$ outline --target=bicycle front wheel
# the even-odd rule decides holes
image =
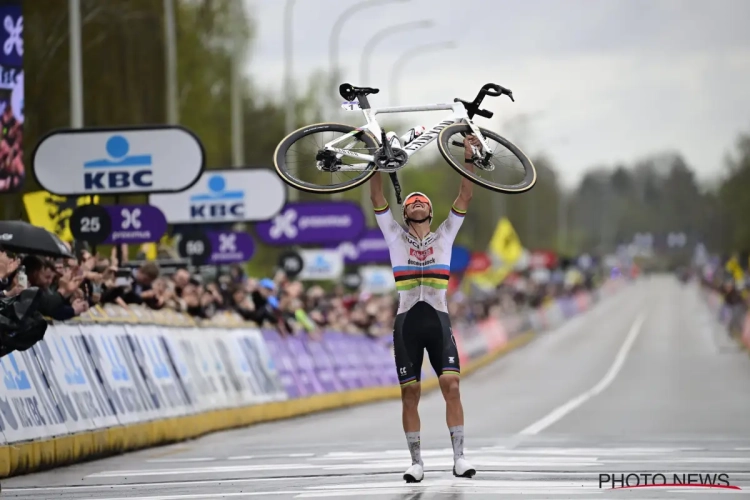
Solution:
[[[463,141],[465,136],[474,133],[467,123],[457,123],[444,128],[440,133],[438,139],[438,148],[442,156],[459,174],[475,183],[492,191],[510,194],[518,194],[531,190],[535,184],[538,177],[534,166],[530,159],[516,146],[506,139],[495,133],[483,128],[479,129],[493,153],[488,162],[481,165],[475,165],[473,171],[469,170],[464,163],[464,148]]]
[[[342,156],[330,151],[325,151],[324,145],[348,134],[352,134],[335,146],[359,154],[373,155],[379,146],[375,138],[368,132],[344,124],[328,123],[321,123],[304,127],[291,133],[279,143],[274,154],[274,165],[278,174],[285,183],[298,190],[313,193],[334,193],[347,191],[364,183],[375,174],[376,163],[348,156]]]

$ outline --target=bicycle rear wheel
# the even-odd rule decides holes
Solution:
[[[533,188],[537,179],[537,174],[534,166],[530,159],[516,146],[506,139],[495,133],[483,128],[479,129],[493,153],[488,163],[483,165],[475,165],[474,172],[467,169],[464,163],[464,150],[463,141],[465,136],[474,132],[467,123],[457,123],[447,127],[440,132],[438,139],[438,149],[446,161],[459,173],[476,184],[493,191],[509,194],[516,194],[525,192]],[[485,175],[494,174],[493,178],[485,178]]]
[[[304,127],[291,133],[279,143],[274,154],[274,166],[281,179],[293,188],[310,193],[334,193],[346,191],[365,183],[375,172],[375,163],[346,156],[337,158],[335,153],[324,151],[324,145],[349,133],[357,132],[337,146],[356,153],[372,155],[379,146],[375,138],[367,131],[359,131],[355,127],[334,123],[321,123]],[[354,170],[341,170],[343,168],[362,165]]]

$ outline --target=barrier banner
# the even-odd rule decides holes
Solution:
[[[301,339],[294,335],[290,335],[281,339],[281,342],[285,344],[288,353],[294,359],[297,369],[298,377],[302,385],[304,394],[306,395],[321,394],[324,390],[316,376],[314,364]]]
[[[275,365],[278,372],[280,380],[289,398],[296,398],[304,395],[305,391],[299,379],[296,366],[283,343],[279,333],[269,330],[262,330],[262,334],[271,357],[275,361]]]
[[[187,336],[185,332],[176,329],[163,338],[166,349],[166,353],[172,366],[175,371],[191,407],[196,410],[206,410],[212,408],[220,408],[225,406],[225,402],[218,395],[219,391],[214,379],[205,375],[199,364],[207,368],[207,361],[201,358],[199,352],[200,347],[192,342]]]
[[[170,363],[157,327],[150,325],[144,325],[137,329],[130,325],[126,325],[124,329],[128,332],[127,339],[137,364],[144,378],[148,392],[159,407],[159,415],[169,417],[187,414],[192,411],[184,391]]]
[[[248,331],[244,330],[236,330],[234,334],[247,360],[247,367],[257,384],[259,395],[266,401],[276,401],[288,399],[283,386],[280,381],[272,359],[263,337],[259,330],[252,330]]]
[[[335,332],[324,332],[324,344],[333,358],[337,376],[345,386],[347,390],[357,389],[365,386],[360,377],[359,368],[357,364],[356,353],[352,353],[350,345],[346,341],[347,335]]]
[[[576,314],[576,308],[574,303],[572,299],[566,297],[566,298],[561,299],[557,302],[559,303],[564,316],[566,319],[571,317]]]
[[[197,342],[201,349],[202,358],[201,362],[203,373],[207,373],[215,380],[219,390],[219,396],[224,398],[227,406],[236,407],[248,403],[251,399],[245,387],[233,374],[233,370],[225,364],[225,357],[226,348],[221,341],[227,332],[216,329],[208,329],[199,332],[201,338]]]
[[[238,394],[238,402],[242,405],[256,404],[266,399],[261,393],[247,364],[248,362],[236,340],[229,330],[214,330],[214,344],[217,348],[220,361],[227,374],[232,385]]]
[[[125,334],[123,328],[117,325],[80,325],[81,337],[89,355],[87,361],[91,371],[98,373],[99,387],[96,389],[101,389],[98,399],[106,398],[110,403],[120,424],[125,424],[148,420],[152,417],[158,415],[155,404],[151,398],[146,396],[146,391],[143,382],[132,358],[132,353],[124,340]],[[127,351],[123,349],[123,344],[127,346]]]
[[[387,384],[389,379],[381,368],[382,362],[380,358],[381,353],[375,349],[375,342],[370,338],[366,336],[353,337],[356,350],[361,361],[361,365],[369,376],[369,383],[373,386],[383,386]]]
[[[38,375],[36,370],[32,372],[30,367],[36,365],[31,349],[23,352],[14,352],[0,358],[0,366],[3,371],[3,394],[0,398],[0,412],[2,416],[0,427],[7,442],[10,443],[60,435],[66,433],[67,429],[60,418],[54,418],[57,411],[50,402],[49,395],[43,400],[39,395],[45,390],[42,385],[44,383]]]
[[[57,411],[55,416],[59,416],[66,425],[68,432],[78,432],[115,425],[118,421],[109,402],[96,397],[93,387],[96,382],[89,370],[85,370],[83,360],[86,354],[80,350],[83,341],[78,340],[78,348],[76,338],[81,339],[79,327],[71,325],[52,325],[48,328],[45,339],[33,346],[30,351],[34,354],[48,389],[53,398],[52,404],[56,407]]]
[[[485,350],[489,352],[499,349],[507,343],[508,337],[503,325],[496,318],[489,318],[475,325],[479,333],[479,334],[483,336],[486,345]]]
[[[326,349],[322,341],[318,341],[307,338],[305,344],[312,360],[317,378],[323,388],[324,392],[330,393],[342,391],[345,387],[339,379],[337,375],[333,359],[334,355],[330,354]]]

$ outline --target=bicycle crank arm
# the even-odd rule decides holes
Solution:
[[[397,175],[398,174],[394,172],[390,172],[389,175],[391,179],[394,189],[396,196],[397,204],[401,205],[402,203],[401,192],[401,188]]]

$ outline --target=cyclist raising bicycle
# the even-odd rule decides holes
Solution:
[[[463,455],[464,431],[464,418],[459,389],[459,359],[448,313],[446,295],[450,273],[450,265],[453,242],[461,226],[471,198],[473,183],[464,177],[448,217],[435,232],[431,232],[433,212],[429,198],[420,192],[411,193],[404,199],[402,216],[408,228],[402,227],[393,217],[383,193],[381,174],[377,172],[370,181],[371,199],[375,210],[377,222],[389,246],[390,257],[399,296],[399,306],[394,326],[393,337],[396,366],[402,394],[402,422],[413,463],[402,476],[408,482],[420,482],[424,476],[423,462],[421,458],[419,403],[421,391],[420,379],[424,353],[426,349],[431,364],[439,379],[439,384],[447,406],[446,417],[454,454],[453,475],[472,478],[476,471]],[[472,146],[479,147],[481,142],[474,136],[469,134],[464,140],[466,167],[473,171]]]

